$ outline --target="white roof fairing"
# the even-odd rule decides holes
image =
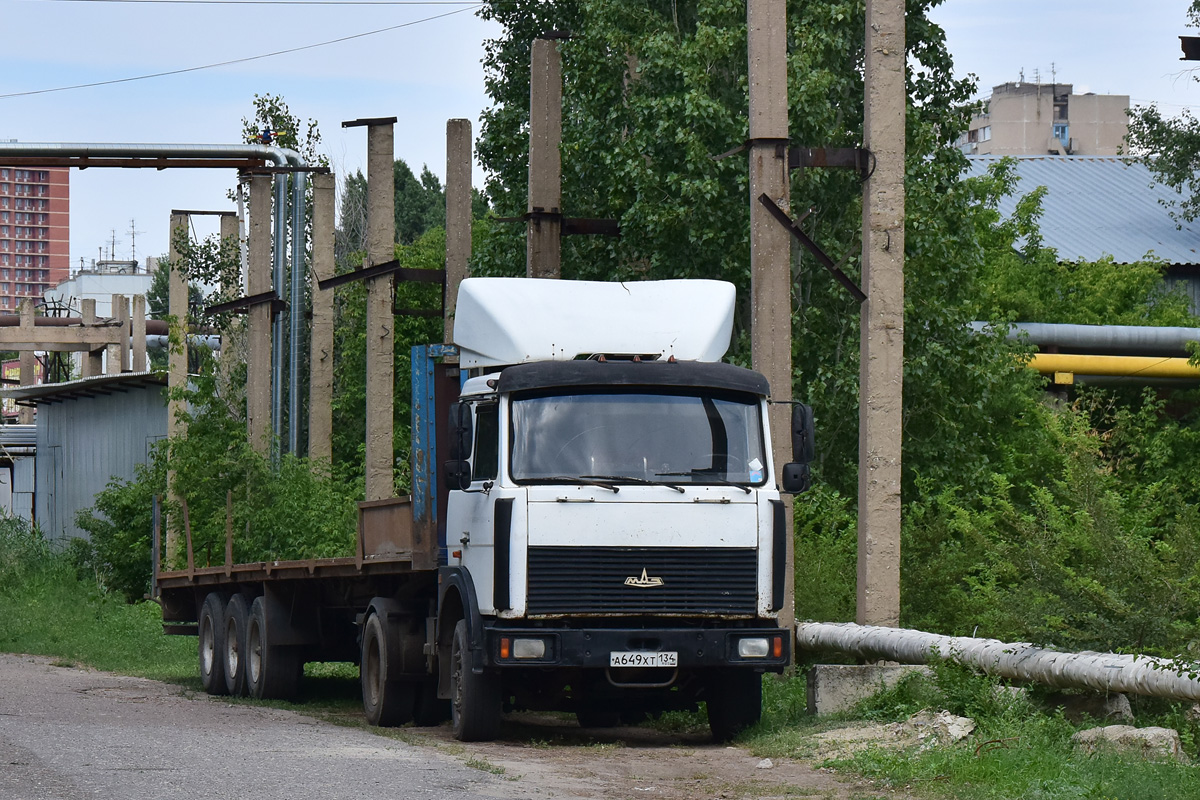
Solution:
[[[516,278],[468,278],[460,284],[454,323],[455,343],[460,347],[460,365],[465,368],[504,366],[539,361],[573,359],[594,354],[674,356],[677,360],[717,362],[726,354],[732,333],[736,289],[728,282],[709,280],[673,280],[617,283]]]

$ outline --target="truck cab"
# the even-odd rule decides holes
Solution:
[[[732,286],[713,281],[666,281],[624,285],[471,278],[460,289],[456,334],[462,375],[459,397],[447,412],[448,458],[443,460],[445,561],[439,575],[439,696],[451,699],[455,733],[464,740],[493,738],[502,708],[573,710],[584,725],[605,726],[706,702],[714,737],[725,740],[760,717],[762,673],[782,671],[791,661],[791,633],[777,622],[785,600],[786,522],[770,447],[767,381],[757,372],[720,362],[732,328]],[[577,311],[565,327],[541,318]]]

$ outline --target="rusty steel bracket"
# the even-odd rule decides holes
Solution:
[[[766,193],[759,195],[758,200],[772,215],[783,226],[826,268],[840,284],[844,287],[861,303],[866,301],[867,296],[821,249]]]
[[[275,290],[261,293],[240,298],[222,303],[212,305],[205,307],[205,313],[210,314],[231,313],[243,313],[254,306],[266,303],[271,304],[271,317],[275,316],[287,307],[287,303],[278,297]]]
[[[386,262],[317,281],[318,289],[327,290],[352,282],[374,278],[394,273],[399,280],[414,283],[445,284],[445,269],[419,269],[402,267],[397,259]]]
[[[788,158],[789,170],[802,170],[807,167],[828,168],[849,168],[857,170],[862,180],[866,180],[873,171],[874,155],[868,150],[861,148],[792,147],[789,151]]]

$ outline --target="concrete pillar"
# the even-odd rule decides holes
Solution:
[[[148,370],[146,335],[146,315],[147,305],[145,295],[134,295],[132,302],[131,328],[132,354],[131,371],[136,372],[142,372]]]
[[[22,339],[26,341],[36,341],[37,337],[34,320],[34,304],[32,299],[24,298],[19,301],[19,324],[22,330]],[[21,350],[19,354],[20,367],[19,379],[22,386],[33,386],[36,382],[36,356],[34,351]],[[34,408],[27,406],[18,406],[18,424],[34,424]]]
[[[234,212],[221,214],[219,221],[220,254],[223,259],[232,259],[232,263],[223,263],[221,275],[221,295],[224,300],[231,300],[244,295],[242,281],[239,218]],[[222,334],[221,350],[218,361],[219,389],[232,403],[234,395],[232,375],[237,366],[244,362],[244,349],[239,346],[244,330],[244,318],[232,314]]]
[[[186,434],[186,428],[181,416],[186,409],[186,403],[175,394],[187,386],[187,336],[188,284],[182,269],[182,256],[177,246],[177,238],[186,237],[190,228],[188,215],[173,213],[170,218],[170,241],[168,285],[168,314],[170,318],[171,342],[168,351],[168,435],[171,440]],[[168,514],[166,530],[166,558],[169,565],[177,564],[183,538],[183,520],[175,514]],[[180,501],[181,495],[176,486],[176,471],[168,469],[168,491],[175,503]]]
[[[246,347],[247,379],[246,392],[248,436],[251,445],[256,452],[264,455],[269,454],[271,414],[271,384],[270,305],[264,303],[249,307],[246,322]],[[272,178],[265,175],[254,175],[250,181],[247,294],[254,295],[270,291],[272,262],[271,200]]]
[[[188,283],[183,270],[183,257],[177,246],[178,238],[187,236],[190,229],[190,220],[188,215],[173,213],[170,219],[170,270],[168,278],[168,313],[172,319],[172,339],[178,338],[178,343],[173,342],[169,348],[168,363],[168,391],[187,388],[187,349]],[[186,409],[182,399],[171,398],[168,405],[168,432],[170,437],[174,438],[184,433],[183,423],[177,418]]]
[[[120,343],[107,345],[107,359],[106,374],[117,374],[130,371],[130,347],[131,343],[130,326],[130,315],[127,296],[118,294],[113,294],[110,301],[112,317],[120,323]]]
[[[534,213],[539,211],[557,215],[561,213],[561,114],[562,96],[561,57],[555,40],[535,39],[532,44],[530,90],[530,138],[527,212]],[[558,279],[561,275],[561,216],[544,218],[530,218],[527,223],[527,277]]]
[[[92,351],[86,351],[81,354],[81,377],[90,377],[100,375],[103,370],[103,348]],[[94,326],[96,322],[96,315],[95,311],[96,301],[92,298],[81,299],[81,318],[83,326],[87,327]],[[143,346],[144,344],[144,324],[143,326]]]
[[[313,277],[310,361],[310,387],[308,455],[313,462],[330,462],[331,456],[333,369],[334,349],[334,289],[321,290],[315,285],[316,281],[332,277],[334,273],[335,187],[335,176],[331,174],[314,174],[313,179],[312,256]]]
[[[472,153],[471,122],[466,119],[452,119],[447,122],[446,212],[446,235],[444,340],[448,343],[453,342],[453,322],[459,285],[467,276],[472,244],[472,190]]]
[[[791,460],[790,420],[792,391],[792,343],[790,235],[757,200],[764,192],[786,211],[791,201],[787,157],[788,120],[786,26],[785,0],[749,0],[747,8],[749,75],[749,149],[752,364],[769,381],[772,401],[769,413],[775,475],[779,481],[784,464]],[[794,623],[794,577],[792,504],[790,495],[785,497],[788,551],[786,562],[784,605],[780,622],[789,627]]]
[[[860,426],[859,450],[857,622],[870,625],[899,626],[900,598],[901,468],[904,311],[903,267],[905,200],[905,21],[903,0],[866,0],[865,117],[864,146],[873,153],[875,166],[863,192],[863,249],[862,282],[867,298],[861,309]]]
[[[366,400],[365,493],[367,502],[393,497],[394,316],[393,311],[394,275],[390,274],[369,280],[366,316]],[[368,261],[371,266],[395,259],[394,178],[394,132],[392,122],[368,125],[367,192]]]

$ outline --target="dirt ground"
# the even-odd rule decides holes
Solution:
[[[641,798],[737,800],[743,798],[821,798],[853,800],[883,796],[865,783],[857,783],[803,760],[775,759],[765,761],[743,748],[712,744],[707,733],[666,733],[644,727],[623,727],[611,729],[581,729],[571,716],[524,713],[508,715],[499,741],[465,744],[454,741],[448,726],[414,732],[415,736],[457,756],[478,769],[492,769],[511,784],[511,797],[543,797],[567,800],[599,798]]]

